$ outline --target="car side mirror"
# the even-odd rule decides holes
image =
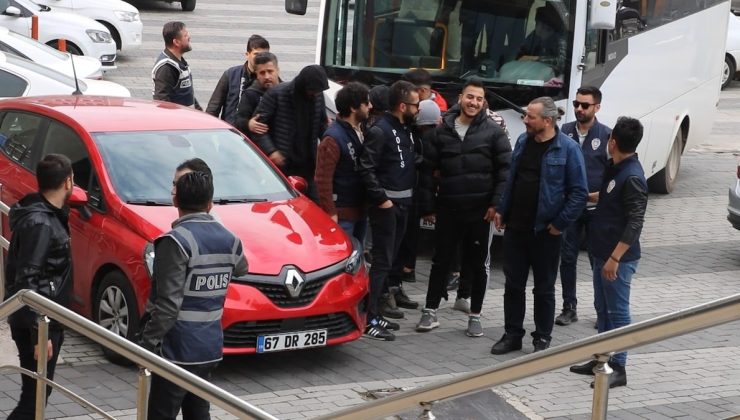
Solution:
[[[285,0],[285,9],[287,13],[292,14],[301,15],[305,15],[307,10],[307,0]]]
[[[67,202],[70,207],[76,209],[80,212],[81,217],[85,220],[89,219],[92,215],[90,211],[87,207],[88,201],[88,195],[84,190],[77,186],[73,186],[72,193]]]
[[[302,193],[306,193],[307,189],[307,182],[303,177],[297,176],[289,176],[288,179],[289,182],[292,187]]]
[[[21,11],[18,7],[14,6],[8,6],[10,7],[6,8],[3,14],[11,16],[19,17],[23,15]]]

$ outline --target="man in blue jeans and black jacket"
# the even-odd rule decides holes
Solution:
[[[492,348],[492,354],[504,354],[522,348],[526,285],[531,266],[534,278],[534,317],[536,330],[532,333],[534,351],[546,350],[550,344],[555,312],[555,288],[561,245],[561,233],[579,217],[585,206],[588,193],[583,157],[576,143],[560,132],[555,123],[560,113],[550,97],[539,97],[529,103],[524,120],[526,131],[518,139],[513,152],[509,176],[494,218],[494,224],[499,229],[506,227],[503,240],[505,287],[504,300],[505,334]]]
[[[629,325],[631,321],[629,304],[631,279],[635,272],[641,255],[639,239],[644,221],[648,198],[647,182],[641,165],[635,152],[643,134],[643,127],[637,119],[621,116],[615,125],[608,143],[608,149],[612,158],[604,175],[598,198],[598,206],[592,219],[590,243],[593,259],[594,302],[599,333]],[[614,370],[609,379],[610,388],[625,386],[627,382],[625,366],[627,358],[626,352],[620,352],[610,358],[609,365]],[[570,367],[571,372],[592,376],[596,361]]]
[[[567,123],[562,126],[561,132],[579,143],[584,159],[586,170],[589,197],[587,205],[575,222],[563,232],[560,268],[560,275],[562,287],[563,307],[561,314],[554,320],[557,325],[565,326],[578,321],[577,312],[576,282],[577,278],[576,270],[581,241],[581,232],[585,230],[587,241],[590,233],[588,225],[596,207],[596,202],[604,171],[607,166],[607,143],[612,130],[598,121],[595,115],[599,110],[602,99],[602,94],[598,88],[590,86],[584,86],[578,89],[573,105],[576,121]],[[592,261],[590,249],[588,253],[590,263]]]

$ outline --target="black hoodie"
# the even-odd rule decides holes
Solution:
[[[22,289],[31,289],[63,306],[68,306],[72,288],[72,270],[70,240],[68,224],[68,208],[59,209],[52,205],[38,192],[27,195],[10,208],[9,221],[12,233],[5,270],[6,299]],[[27,328],[35,331],[37,315],[26,307],[9,316],[9,324],[14,328]],[[62,328],[59,324],[52,321],[50,328]]]

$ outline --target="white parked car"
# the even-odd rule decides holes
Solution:
[[[53,47],[58,47],[58,39],[65,39],[67,43],[67,50],[73,54],[93,57],[99,59],[106,70],[115,69],[116,46],[108,30],[102,24],[84,16],[51,10],[48,6],[39,5],[30,0],[0,0],[0,11],[5,11],[0,14],[0,25],[22,35],[31,36],[32,16],[37,14],[39,23],[39,41]]]
[[[108,29],[116,44],[118,50],[126,51],[141,48],[143,27],[138,9],[125,1],[119,0],[33,0],[38,4],[48,6],[55,10],[79,14],[100,22]]]
[[[80,78],[101,79],[103,74],[101,62],[97,59],[92,57],[78,56],[74,58],[74,70],[73,72],[72,59],[69,53],[63,53],[55,49],[30,38],[24,36],[11,31],[4,27],[0,27],[0,51],[20,57],[24,58],[73,77],[76,70],[76,75]]]
[[[73,93],[76,89],[74,78],[41,65],[19,57],[0,52],[0,98],[27,96],[54,95],[68,95]],[[88,79],[78,79],[79,88],[83,95],[99,95],[121,97],[131,97],[129,90],[123,86],[113,82]]]
[[[739,70],[738,65],[740,62],[740,17],[731,12],[729,16],[727,40],[726,41],[726,54],[722,77],[722,89],[729,85],[732,80],[735,79],[737,71]]]

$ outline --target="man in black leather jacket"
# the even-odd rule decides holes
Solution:
[[[71,162],[66,156],[51,154],[46,156],[37,164],[36,171],[39,192],[27,195],[10,208],[9,221],[12,234],[5,271],[6,285],[6,299],[22,289],[30,289],[66,307],[72,290],[72,272],[67,200],[71,194],[74,183]],[[10,316],[9,321],[12,337],[17,345],[21,368],[36,371],[36,360],[38,356],[37,322],[38,314],[29,308],[25,307]],[[22,389],[18,405],[7,419],[29,419],[34,417],[36,392],[36,383],[32,378],[22,375]],[[57,359],[63,340],[63,329],[59,323],[52,321],[49,328],[47,377],[53,379]],[[47,399],[51,392],[51,387],[47,387]]]

